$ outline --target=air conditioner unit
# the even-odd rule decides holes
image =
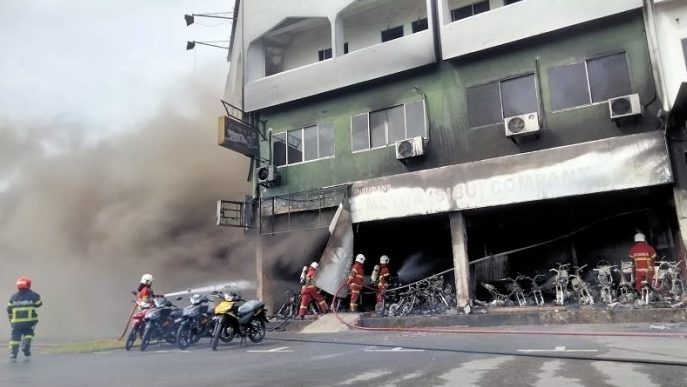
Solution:
[[[422,136],[418,136],[407,139],[398,141],[395,142],[396,156],[397,160],[402,160],[415,157],[424,155],[425,151],[424,146],[424,140]]]
[[[540,127],[538,112],[536,112],[515,116],[504,118],[505,134],[508,137],[530,134],[538,134]]]
[[[257,169],[257,183],[269,187],[279,184],[280,177],[276,170],[274,166],[270,165],[270,166],[261,167]]]
[[[613,120],[623,117],[638,115],[642,114],[642,106],[640,102],[638,93],[609,99],[608,101],[610,117]]]

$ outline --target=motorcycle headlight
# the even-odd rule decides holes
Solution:
[[[152,310],[147,313],[146,314],[145,318],[148,319],[154,319],[159,318],[160,314],[160,311],[158,310]]]

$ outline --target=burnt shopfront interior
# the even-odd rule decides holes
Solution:
[[[463,211],[469,263],[469,280],[470,298],[489,302],[491,296],[479,283],[486,282],[499,286],[508,284],[499,280],[521,274],[533,277],[538,274],[544,275],[539,281],[548,304],[553,297],[553,290],[549,289],[553,273],[548,270],[557,267],[557,263],[568,263],[573,267],[587,265],[583,272],[584,278],[594,284],[592,269],[603,259],[613,266],[625,261],[635,233],[641,230],[647,237],[647,241],[657,250],[659,258],[674,260],[678,254],[679,234],[673,201],[672,185],[665,185],[592,194]],[[370,273],[382,254],[389,255],[392,276],[398,284],[408,284],[444,271],[445,283],[454,284],[451,231],[448,213],[365,222],[354,224],[354,252],[366,254],[365,273]],[[372,296],[367,296],[363,305],[374,305]]]

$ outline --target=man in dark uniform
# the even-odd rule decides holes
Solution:
[[[20,345],[24,354],[27,358],[31,356],[31,342],[34,336],[34,328],[38,321],[38,316],[35,309],[43,305],[39,294],[31,290],[31,279],[28,277],[19,277],[16,283],[18,292],[12,295],[7,306],[7,312],[11,325],[11,338],[9,343],[10,349],[10,360],[16,361]]]

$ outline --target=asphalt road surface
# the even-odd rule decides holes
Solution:
[[[324,386],[350,385],[363,386],[654,386],[687,386],[687,337],[641,337],[540,335],[518,334],[457,334],[426,332],[372,332],[350,331],[336,334],[303,334],[287,332],[270,332],[261,344],[233,342],[221,345],[215,353],[207,347],[207,338],[185,352],[167,344],[153,345],[147,352],[116,350],[85,354],[46,355],[38,352],[30,362],[0,362],[0,386]],[[687,336],[687,326],[664,324],[652,326],[647,324],[640,326],[607,327],[585,326],[579,329],[591,332],[615,330],[673,333],[682,332]],[[576,331],[575,325],[552,329]],[[519,327],[525,329],[541,327]]]

